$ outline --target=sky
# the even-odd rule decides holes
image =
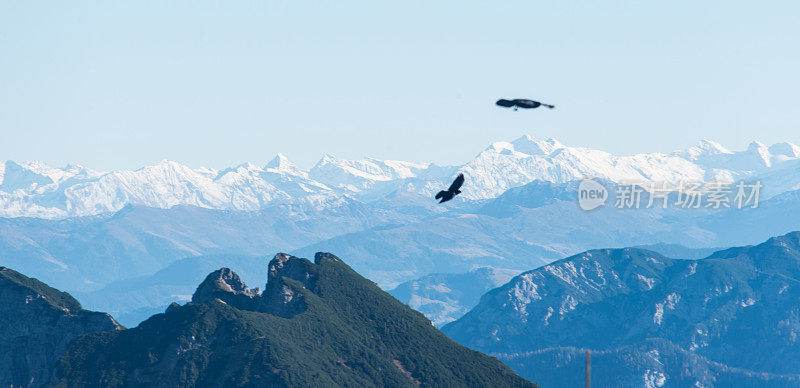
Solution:
[[[194,167],[228,167],[247,161],[263,164],[280,152],[302,167],[309,168],[326,153],[342,158],[370,157],[451,164],[465,163],[492,142],[517,138],[525,134],[622,154],[670,151],[685,148],[707,137],[735,150],[744,149],[750,141],[800,143],[798,111],[800,79],[800,2],[794,1],[603,1],[453,1],[353,2],[349,1],[131,2],[75,2],[1,2],[0,7],[0,160],[40,160],[56,166],[77,163],[99,170],[132,169],[168,158]],[[555,110],[510,111],[493,106],[497,98],[530,98],[557,105]]]

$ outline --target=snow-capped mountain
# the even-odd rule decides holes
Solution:
[[[431,167],[431,163],[414,163],[399,161],[386,161],[370,158],[359,160],[341,160],[327,154],[309,171],[309,175],[318,181],[323,182],[331,186],[353,192],[359,192],[370,188],[378,182],[386,182],[416,177],[422,172]]]
[[[20,163],[9,161],[0,165],[0,217],[62,218],[116,212],[128,204],[161,208],[184,205],[223,210],[258,210],[275,203],[313,202],[321,204],[342,196],[350,196],[366,201],[378,199],[398,191],[429,195],[441,189],[458,170],[468,176],[460,200],[480,200],[494,198],[509,189],[535,181],[545,181],[559,184],[590,177],[616,182],[660,181],[665,182],[716,180],[732,181],[747,178],[764,178],[765,192],[773,195],[800,187],[800,147],[790,143],[779,143],[768,146],[754,141],[745,151],[733,152],[714,142],[705,140],[686,150],[666,154],[662,153],[619,155],[587,148],[565,146],[554,139],[538,140],[530,136],[524,136],[512,142],[496,142],[462,166],[438,166],[434,164],[372,159],[342,160],[327,154],[309,171],[298,168],[280,153],[264,167],[248,163],[227,169],[193,168],[168,160],[136,170],[98,172],[76,165],[56,169],[39,162]]]
[[[525,136],[511,143],[503,142],[494,143],[466,165],[462,169],[475,189],[464,193],[469,197],[479,199],[496,197],[511,188],[536,180],[564,183],[589,177],[605,179],[618,182],[629,181],[658,181],[703,180],[704,170],[687,159],[676,156],[660,154],[640,154],[628,156],[618,156],[602,151],[578,147],[567,147],[552,139],[541,141]]]

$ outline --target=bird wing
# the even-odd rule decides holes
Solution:
[[[539,107],[542,104],[537,101],[526,99],[517,99],[515,100],[514,101],[515,105],[521,108],[530,109]]]
[[[435,199],[439,199],[443,197],[446,193],[445,191],[440,191],[440,192],[436,194]]]
[[[458,190],[462,185],[465,179],[463,174],[459,174],[458,176],[451,185],[448,189],[448,191],[453,192],[458,191]]]

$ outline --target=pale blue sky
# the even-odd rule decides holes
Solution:
[[[373,157],[452,164],[465,162],[492,141],[513,139],[526,133],[618,153],[670,151],[709,137],[738,150],[755,138],[768,143],[787,140],[800,143],[798,111],[800,78],[800,2],[794,1],[548,1],[345,2],[152,2],[3,2],[0,6],[0,160],[41,160],[60,166],[72,161],[97,169],[134,168],[166,158],[196,166],[225,167],[245,161],[264,163],[279,151],[306,168],[327,152],[343,158]],[[492,106],[499,97],[533,98],[557,105],[557,109],[512,112]]]

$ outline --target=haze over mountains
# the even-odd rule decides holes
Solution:
[[[200,279],[189,277],[172,263],[199,257],[195,262],[205,270],[225,265],[228,258],[260,257],[284,250],[305,257],[324,250],[347,256],[352,267],[387,290],[430,274],[463,274],[484,266],[500,271],[521,272],[591,248],[635,246],[645,244],[679,244],[679,250],[750,244],[800,228],[800,191],[790,190],[800,185],[800,166],[796,146],[784,142],[768,147],[755,143],[745,151],[731,152],[710,141],[672,154],[616,156],[601,151],[564,146],[553,140],[537,140],[526,136],[511,142],[496,142],[460,168],[377,160],[343,161],[327,155],[311,171],[302,171],[280,156],[263,168],[248,164],[227,170],[192,169],[170,161],[138,170],[99,174],[76,166],[55,170],[40,164],[3,164],[0,185],[0,210],[8,217],[0,219],[0,262],[77,295],[86,307],[110,312],[130,326],[160,309],[174,296],[180,301]],[[764,179],[764,194],[758,209],[617,209],[609,205],[587,213],[576,206],[576,180],[586,175],[603,178],[607,183],[632,179]],[[456,318],[478,301],[457,290],[450,294],[418,289],[416,296],[428,295],[429,317],[441,324]],[[448,185],[457,170],[468,176],[460,196],[443,206],[432,199],[433,193]],[[148,284],[141,289],[130,289],[133,284]]]
[[[703,260],[713,248],[753,244],[800,229],[800,156],[795,144],[753,145],[737,153],[709,141],[675,153],[617,156],[591,149],[563,146],[556,141],[523,137],[512,142],[496,142],[461,167],[369,159],[348,161],[326,155],[313,169],[302,171],[280,155],[266,166],[243,165],[225,170],[193,169],[167,161],[135,171],[99,173],[75,166],[55,170],[38,163],[4,163],[0,172],[0,263],[74,294],[86,308],[110,312],[121,324],[132,327],[175,301],[187,303],[205,274],[221,267],[233,268],[247,282],[263,281],[263,258],[280,251],[310,258],[316,252],[337,252],[358,272],[439,325],[450,323],[444,330],[464,344],[496,354],[526,376],[535,376],[551,365],[575,369],[583,348],[591,347],[608,373],[634,381],[696,383],[706,386],[741,380],[764,386],[797,381],[797,370],[768,368],[757,357],[719,358],[722,348],[699,337],[698,330],[746,350],[748,344],[730,336],[733,326],[742,336],[746,325],[765,326],[781,339],[770,346],[786,349],[796,329],[793,316],[796,238],[794,234],[771,240],[771,245],[722,252]],[[679,206],[620,209],[610,203],[588,212],[577,205],[578,181],[591,176],[615,194],[614,183],[661,181],[760,180],[764,188],[757,208],[683,208]],[[467,176],[462,195],[441,206],[432,197],[460,171]],[[534,306],[527,317],[514,315],[513,306]],[[598,327],[608,334],[606,343],[594,343]],[[546,376],[542,381],[550,385],[574,384]],[[216,307],[191,313],[231,314]],[[707,306],[706,310],[681,310],[682,304]],[[777,293],[779,281],[788,282],[787,293]],[[582,329],[564,337],[566,324]],[[696,275],[680,278],[695,262]],[[766,320],[757,323],[750,311],[758,311]],[[727,322],[723,330],[709,322],[714,319]],[[732,298],[711,307],[709,299]],[[103,364],[112,374],[121,371],[115,365]],[[686,324],[692,329],[662,332]],[[625,316],[624,323],[606,317]],[[491,296],[505,292],[506,299]]]
[[[133,171],[98,172],[75,164],[62,168],[54,168],[40,162],[6,162],[0,165],[0,216],[54,218],[94,215],[118,211],[128,205],[167,208],[178,205],[188,205],[221,210],[259,210],[273,204],[298,202],[325,208],[347,196],[370,201],[398,191],[428,196],[438,190],[450,180],[456,171],[464,172],[468,182],[461,197],[472,200],[495,198],[507,190],[536,180],[560,183],[591,177],[617,182],[627,181],[732,180],[757,177],[764,180],[767,192],[774,194],[800,187],[800,147],[790,143],[779,143],[768,146],[754,141],[745,151],[733,152],[714,142],[705,140],[686,150],[666,154],[660,153],[620,156],[588,148],[564,146],[555,139],[537,140],[527,135],[512,142],[495,142],[462,166],[438,166],[433,164],[372,159],[342,160],[327,154],[309,171],[299,169],[280,153],[264,167],[247,163],[226,169],[192,168],[168,160]]]
[[[430,274],[414,280],[403,283],[389,291],[392,296],[427,316],[435,325],[440,326],[454,320],[463,315],[477,304],[483,294],[488,291],[504,284],[520,272],[515,270],[504,270],[488,267],[483,267],[464,273],[453,274],[443,273]]]

